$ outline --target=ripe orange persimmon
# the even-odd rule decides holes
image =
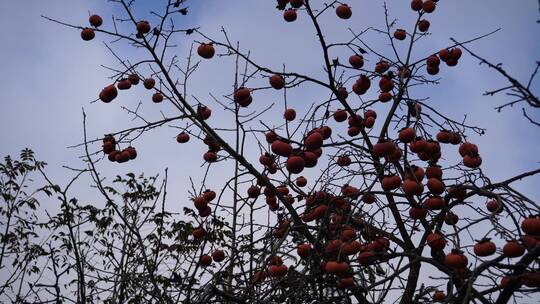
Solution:
[[[203,105],[199,105],[197,108],[197,114],[204,120],[208,119],[211,115],[212,111],[209,107]]]
[[[196,239],[201,239],[205,237],[206,235],[206,230],[204,228],[200,227],[195,229],[192,232],[192,236]]]
[[[162,102],[164,98],[162,94],[158,92],[157,92],[152,95],[152,100],[154,103],[158,103]]]
[[[126,90],[130,89],[132,85],[130,81],[127,79],[120,79],[117,84],[117,88],[120,90]]]
[[[323,141],[324,139],[321,134],[317,132],[313,132],[304,139],[304,144],[306,149],[310,151],[313,151],[319,148],[323,145]]]
[[[394,87],[394,84],[391,78],[384,76],[380,79],[379,83],[379,87],[382,92],[387,92],[391,91]]]
[[[447,254],[445,257],[444,261],[446,265],[454,269],[458,269],[466,267],[468,263],[468,259],[467,258],[461,251],[457,250],[452,250],[451,253]]]
[[[359,254],[357,259],[360,265],[372,265],[376,260],[376,254],[372,251],[364,251]]]
[[[405,179],[411,179],[420,182],[424,179],[425,173],[424,169],[420,167],[413,165],[405,169]]]
[[[349,255],[353,255],[357,253],[361,250],[362,245],[356,240],[354,240],[350,242],[344,244],[342,248],[342,254]]]
[[[155,81],[153,78],[146,78],[143,82],[143,86],[147,89],[149,90],[153,88],[154,88],[156,82]]]
[[[480,166],[482,163],[482,158],[479,156],[473,156],[465,155],[463,159],[463,164],[467,167],[472,168],[472,169],[480,167]]]
[[[405,179],[407,180],[404,180],[401,186],[404,193],[404,194],[409,195],[420,195],[423,191],[423,185],[414,180],[410,179]]]
[[[438,66],[428,66],[430,65],[426,66],[426,70],[429,75],[437,75],[439,73],[440,69]]]
[[[438,67],[440,64],[440,59],[436,55],[432,55],[427,58],[426,63],[429,66],[434,66]]]
[[[374,145],[373,146],[372,151],[373,155],[380,157],[387,156],[385,155],[390,155],[396,148],[394,143],[390,141],[386,141],[382,140],[383,141],[380,141]]]
[[[349,64],[353,67],[357,69],[358,69],[362,68],[364,64],[364,60],[362,55],[361,55],[356,54],[349,57]]]
[[[367,76],[362,74],[356,81],[352,88],[353,92],[354,92],[358,95],[362,95],[366,93],[367,92],[371,85],[371,81]]]
[[[460,155],[463,157],[467,156],[465,155],[474,156],[478,154],[478,147],[474,144],[468,142],[464,142],[466,143],[461,144],[458,150]]]
[[[302,258],[306,258],[310,256],[312,249],[311,245],[306,243],[307,244],[301,244],[297,246],[297,254]]]
[[[373,110],[369,109],[364,112],[364,117],[367,118],[371,117],[375,119],[377,118],[377,113]]]
[[[298,176],[300,177],[296,178],[295,183],[298,187],[303,187],[307,185],[307,179],[303,176]]]
[[[151,31],[151,27],[148,21],[143,20],[138,22],[137,21],[136,28],[138,33],[141,34],[145,34]]]
[[[210,202],[216,198],[216,192],[208,189],[203,192],[203,196],[202,197],[208,202]]]
[[[103,20],[99,15],[95,14],[94,14],[89,17],[89,21],[90,25],[97,28],[103,24]]]
[[[211,256],[204,254],[206,255],[202,255],[199,259],[199,265],[203,266],[201,267],[206,267],[211,265],[212,261],[212,260]]]
[[[249,98],[251,97],[251,93],[249,89],[245,87],[240,87],[234,92],[233,96],[233,100],[238,103],[242,105],[249,102],[250,104]]]
[[[118,93],[118,92],[115,86],[113,85],[109,85],[102,89],[102,90],[99,95],[100,98],[103,102],[108,103],[115,99],[117,97]]]
[[[348,90],[344,87],[339,87],[335,90],[337,91],[336,95],[337,99],[343,101],[347,99],[348,95]]]
[[[445,216],[445,223],[449,225],[456,225],[459,220],[459,216],[452,212],[448,212]]]
[[[340,234],[340,238],[343,242],[347,242],[352,240],[356,238],[356,231],[354,228],[350,227],[343,228]]]
[[[137,85],[139,83],[140,79],[138,75],[136,74],[130,74],[127,79],[130,83],[132,85]]]
[[[386,61],[384,60],[380,60],[375,66],[375,72],[378,73],[383,73],[389,69],[390,68],[390,64]]]
[[[394,148],[390,154],[384,156],[384,157],[386,161],[391,163],[396,162],[402,157],[402,153],[400,149],[396,146],[394,146]]]
[[[403,29],[397,29],[394,33],[393,35],[395,39],[400,40],[405,40],[407,36],[406,31]]]
[[[136,159],[137,155],[136,149],[134,147],[130,146],[125,149],[125,150],[129,155],[129,159],[131,160]]]
[[[443,172],[442,171],[441,167],[436,165],[432,165],[432,166],[427,167],[426,171],[426,175],[429,179],[433,178],[441,180]]]
[[[450,51],[447,49],[441,49],[438,54],[440,59],[445,62],[447,62],[451,57]]]
[[[260,188],[254,185],[253,185],[248,188],[247,193],[249,198],[257,198],[260,194]]]
[[[199,45],[197,49],[197,54],[201,57],[205,59],[210,59],[215,55],[215,51],[214,47],[212,43],[203,43]]]
[[[115,161],[119,163],[123,163],[129,161],[130,156],[128,151],[123,150],[125,151],[119,151],[115,156]]]
[[[81,38],[85,41],[89,41],[95,38],[95,33],[93,29],[89,28],[84,28],[81,32]]]
[[[523,273],[520,280],[522,284],[528,287],[540,287],[540,271],[532,272],[528,272],[528,271],[524,273]]]
[[[450,52],[450,55],[452,58],[457,60],[461,58],[462,54],[462,52],[460,48],[456,47],[457,48],[453,48]]]
[[[389,92],[381,92],[378,97],[379,101],[383,102],[384,103],[389,101],[392,100],[393,94]]]
[[[359,135],[361,131],[360,132],[360,128],[356,127],[349,127],[347,131],[347,134],[352,137],[357,136]]]
[[[292,146],[288,143],[284,142],[280,140],[274,140],[276,141],[272,142],[271,147],[272,152],[278,155],[286,157],[290,155],[292,151]]]
[[[208,200],[205,200],[207,199],[203,197],[205,196],[199,196],[194,198],[194,206],[199,210],[204,209],[208,204]]]
[[[286,163],[286,167],[288,171],[294,174],[298,174],[298,173],[302,172],[305,166],[305,161],[302,157],[298,156],[291,156],[287,159]]]
[[[423,1],[421,0],[412,0],[411,3],[411,9],[414,11],[420,11],[422,8]]]
[[[365,128],[372,128],[374,125],[376,121],[375,118],[371,117],[367,117],[363,122]]]
[[[441,130],[441,131],[437,133],[436,137],[439,142],[444,143],[450,143],[452,136],[450,131],[446,130]]]
[[[436,291],[433,295],[433,301],[436,302],[445,302],[446,300],[446,294],[442,291]]]
[[[224,260],[225,259],[225,255],[224,251],[217,249],[219,250],[215,250],[212,254],[212,259],[216,262],[220,262]]]
[[[342,122],[346,120],[348,116],[346,111],[342,109],[338,109],[333,113],[333,117],[336,122]]]
[[[422,207],[414,207],[414,206],[409,209],[409,215],[412,219],[417,220],[426,218],[426,216],[428,212],[428,210]]]
[[[423,19],[418,22],[418,28],[420,32],[424,32],[428,31],[430,26],[430,22],[428,20],[424,19]]]
[[[206,206],[205,208],[198,210],[199,212],[199,216],[204,217],[205,217],[209,216],[212,212],[211,208],[209,207],[211,206]]]
[[[117,150],[113,150],[115,151],[111,151],[108,155],[108,160],[112,162],[115,162],[116,160],[116,156],[121,152]]]
[[[383,178],[381,184],[383,190],[386,191],[394,190],[398,188],[400,188],[399,187],[401,183],[401,178],[397,175],[388,175],[384,177]]]
[[[303,157],[304,159],[306,164],[305,167],[310,168],[312,168],[316,166],[318,162],[318,155],[313,152],[308,151],[304,151],[303,153]]]
[[[440,197],[436,196],[430,196],[424,201],[424,205],[427,209],[432,210],[438,210],[443,209],[446,205],[446,204],[445,200]]]
[[[217,154],[215,152],[209,151],[203,155],[203,159],[208,162],[210,163],[212,162],[216,162],[217,160]]]
[[[439,233],[431,233],[427,235],[426,241],[428,246],[435,250],[443,250],[446,245],[446,241],[444,238],[444,236]]]
[[[274,74],[269,78],[269,82],[272,87],[277,90],[278,90],[282,89],[285,85],[285,81],[282,76],[278,75],[279,74]]]
[[[342,167],[346,167],[350,165],[351,164],[351,160],[349,156],[345,155],[340,155],[342,156],[339,156],[336,162],[338,166]]]
[[[431,0],[425,0],[422,5],[422,7],[423,11],[427,13],[431,13],[435,10],[436,6],[436,5],[435,1]]]
[[[484,239],[474,245],[473,249],[475,254],[482,257],[487,256],[494,254],[496,250],[496,246],[493,242],[488,239]]]
[[[505,257],[513,258],[522,256],[525,252],[525,247],[519,243],[520,242],[513,240],[515,241],[510,241],[508,242],[504,245],[502,250]]]
[[[296,117],[296,111],[294,110],[295,109],[290,108],[286,109],[283,115],[284,119],[288,121],[293,121]]]
[[[344,19],[349,19],[352,15],[352,11],[350,7],[346,4],[340,4],[336,9],[336,14],[339,18]]]
[[[445,184],[440,180],[436,178],[430,178],[427,183],[427,186],[431,193],[438,195],[443,193],[445,189]]]
[[[102,150],[105,154],[109,154],[115,150],[115,143],[112,141],[105,141],[102,146]]]
[[[367,192],[369,193],[365,193],[362,197],[362,201],[367,204],[372,204],[376,201],[376,197],[375,194],[371,193]]]
[[[538,236],[540,235],[540,217],[536,216],[533,217],[531,216],[522,221],[521,225],[521,229],[526,233],[531,235]]]
[[[501,204],[496,200],[492,200],[488,202],[487,201],[486,208],[492,213],[498,213],[502,212]]]
[[[325,266],[325,270],[327,273],[334,274],[346,274],[349,269],[350,268],[348,263],[344,262],[328,261]]]
[[[181,133],[176,136],[176,141],[179,143],[185,143],[189,141],[190,137],[188,133],[184,132]]]
[[[268,143],[271,143],[278,139],[278,135],[273,131],[268,131],[270,132],[265,133],[265,138]]]
[[[409,143],[413,141],[416,137],[416,134],[414,129],[409,127],[407,128],[405,128],[400,131],[398,137],[401,142],[405,143]]]
[[[272,265],[268,267],[268,274],[271,274],[269,275],[276,278],[278,277],[282,277],[286,275],[288,270],[288,267],[285,265]]]
[[[316,131],[322,135],[323,139],[324,140],[329,139],[331,137],[332,133],[332,129],[328,126],[323,126],[320,128],[316,129]]]
[[[354,278],[352,277],[343,277],[341,278],[340,278],[336,285],[339,288],[350,288],[354,287],[355,283]]]
[[[284,20],[287,22],[292,22],[296,20],[297,19],[297,15],[296,10],[291,8],[284,11],[283,16]]]

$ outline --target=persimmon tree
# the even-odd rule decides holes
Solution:
[[[321,51],[322,74],[309,75],[293,71],[280,63],[258,62],[223,30],[221,37],[211,37],[197,28],[177,28],[178,20],[189,14],[188,1],[170,0],[147,15],[135,15],[136,1],[114,0],[109,3],[123,13],[110,19],[95,15],[74,24],[46,17],[50,20],[79,31],[83,40],[108,39],[107,48],[119,63],[111,71],[109,83],[98,91],[95,107],[112,107],[134,86],[141,85],[149,91],[142,99],[158,107],[167,102],[174,110],[162,112],[163,120],[150,121],[139,106],[124,109],[139,120],[141,126],[115,130],[94,139],[85,134],[82,146],[86,166],[76,174],[91,176],[106,205],[103,209],[71,199],[67,187],[59,187],[47,178],[46,190],[57,195],[62,204],[62,213],[49,219],[46,228],[66,231],[51,242],[46,259],[52,261],[40,272],[56,278],[54,284],[32,283],[28,297],[40,301],[130,303],[154,302],[167,303],[428,303],[435,302],[458,303],[522,303],[538,296],[540,277],[538,258],[540,251],[540,208],[534,200],[519,192],[513,183],[540,173],[538,168],[495,182],[482,172],[482,153],[489,153],[469,140],[485,132],[472,122],[450,117],[415,89],[434,90],[447,69],[458,69],[463,47],[487,36],[474,37],[433,51],[416,47],[419,41],[430,38],[430,25],[444,9],[444,1],[412,0],[409,13],[417,18],[412,24],[398,24],[384,4],[385,28],[351,29],[348,41],[332,41],[319,20],[332,15],[336,22],[352,17],[356,5],[335,1],[279,0],[275,12],[292,25],[299,17],[310,21]],[[165,209],[167,178],[117,177],[115,184],[124,185],[123,190],[105,182],[99,168],[137,160],[148,129],[164,129],[167,124],[179,129],[176,141],[183,146],[195,145],[206,147],[199,160],[205,167],[185,189],[184,214],[174,214]],[[226,60],[235,61],[234,80],[229,91],[218,96],[208,87],[210,98],[193,96],[188,85],[200,65],[217,65]],[[310,105],[294,106],[286,96],[315,87],[328,93]],[[388,46],[381,50],[367,40],[366,32],[384,36]],[[173,40],[193,45],[188,54],[177,54]],[[278,104],[269,104],[257,98],[263,93],[274,94]],[[229,179],[211,182],[217,169]],[[131,58],[124,46],[136,48],[138,56]],[[216,115],[229,123],[225,126],[212,120]],[[221,182],[221,187],[210,189],[207,184]],[[385,110],[373,110],[376,104]]]

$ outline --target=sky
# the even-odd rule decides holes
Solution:
[[[108,38],[99,36],[91,42],[81,41],[78,31],[44,20],[41,14],[70,23],[85,25],[90,12],[102,15],[109,26],[111,16],[118,14],[118,8],[105,1],[74,1],[60,0],[38,1],[16,1],[3,1],[0,5],[0,25],[11,30],[0,33],[3,43],[0,54],[3,59],[3,72],[0,76],[1,138],[0,155],[15,154],[26,146],[35,150],[39,158],[50,163],[48,173],[60,182],[70,175],[61,166],[81,167],[81,150],[66,148],[82,142],[82,108],[87,112],[89,138],[97,138],[106,133],[138,124],[120,107],[132,105],[149,98],[142,88],[134,89],[136,93],[111,104],[91,103],[110,75],[101,65],[113,66],[117,64],[101,42],[109,42]],[[461,119],[467,114],[468,120],[488,130],[485,136],[469,138],[480,145],[486,171],[496,180],[538,166],[540,151],[540,133],[521,116],[520,106],[498,113],[492,108],[508,100],[505,96],[485,97],[482,93],[506,84],[503,79],[465,54],[457,69],[443,68],[441,85],[426,92],[437,107],[454,118]],[[296,23],[284,23],[280,11],[275,10],[273,1],[209,1],[190,3],[189,14],[178,26],[187,28],[196,26],[211,37],[222,39],[220,29],[223,25],[232,41],[240,41],[242,49],[251,51],[253,59],[278,70],[285,64],[291,70],[321,76],[320,52],[314,33],[305,15],[300,14]],[[503,62],[506,69],[519,80],[527,78],[540,51],[538,36],[538,3],[534,0],[514,2],[489,0],[461,1],[442,1],[437,11],[430,18],[434,35],[420,45],[429,53],[450,44],[449,37],[464,40],[501,28],[499,32],[472,45],[473,50],[494,62]],[[202,146],[185,149],[174,142],[175,129],[168,129],[153,132],[135,144],[139,151],[139,160],[123,165],[104,163],[100,167],[106,177],[130,171],[154,174],[169,166],[169,179],[183,185],[188,181],[186,173],[196,175],[201,162]],[[382,29],[382,1],[350,1],[354,16],[348,21],[336,20],[332,14],[321,22],[330,41],[350,38],[347,28],[360,30],[372,25]],[[189,86],[194,95],[207,100],[209,92],[219,97],[230,92],[232,77],[232,61],[225,57],[219,64],[204,61]],[[407,1],[387,1],[391,18],[397,18],[397,24],[410,25],[413,17]],[[319,92],[315,90],[290,91],[290,103],[301,113],[305,101],[316,98]],[[156,1],[140,1],[135,11],[140,17],[157,8]],[[182,36],[175,51],[184,58],[192,42]],[[144,114],[159,119],[159,110],[170,110],[164,106],[158,110],[151,104],[143,103]],[[540,180],[532,179],[523,186],[533,194],[540,194],[534,185]],[[372,41],[380,48],[385,48],[385,43],[375,34]],[[129,56],[136,55],[130,48],[118,46],[118,50]],[[215,124],[231,123],[226,118],[214,115]],[[534,117],[540,117],[539,113],[531,112]]]
[[[49,164],[47,172],[58,183],[65,183],[72,173],[62,166],[82,167],[81,150],[66,148],[82,142],[82,109],[86,111],[89,139],[96,139],[107,133],[138,125],[121,107],[132,107],[141,101],[144,114],[158,120],[162,111],[172,117],[172,106],[151,104],[149,93],[139,86],[110,104],[92,103],[101,88],[108,84],[110,73],[100,65],[118,66],[102,42],[111,40],[99,35],[91,42],[81,41],[78,31],[47,21],[41,15],[76,24],[86,25],[89,12],[104,16],[105,26],[110,26],[111,16],[119,14],[117,8],[107,1],[51,0],[44,1],[18,0],[1,0],[0,5],[0,28],[2,68],[0,75],[0,156],[15,155],[26,146],[33,149],[39,158]],[[472,135],[469,140],[479,145],[485,172],[496,182],[540,166],[540,131],[521,116],[521,106],[499,112],[493,108],[509,100],[503,94],[491,97],[481,95],[488,90],[506,85],[505,80],[464,53],[457,68],[442,68],[440,86],[417,91],[418,96],[429,97],[433,105],[456,120],[461,120],[467,114],[467,121],[487,129],[485,136]],[[274,9],[275,1],[207,0],[190,4],[190,14],[177,26],[187,28],[196,27],[209,36],[222,41],[221,25],[225,28],[232,41],[240,41],[242,50],[250,50],[253,59],[279,71],[285,63],[287,69],[323,78],[323,73],[317,39],[306,15],[299,14],[298,20],[291,24],[283,22],[281,12]],[[527,79],[540,52],[538,2],[534,0],[507,1],[503,0],[441,0],[437,11],[429,17],[434,35],[419,45],[428,54],[451,44],[450,36],[462,41],[502,28],[498,33],[471,45],[471,49],[493,62],[502,62],[509,73],[519,79]],[[102,175],[110,180],[117,174],[129,172],[144,172],[148,175],[161,174],[168,167],[172,209],[188,204],[189,177],[201,180],[202,155],[205,151],[202,144],[179,145],[174,140],[178,129],[165,127],[149,133],[134,143],[139,153],[137,160],[123,164],[102,162],[98,165]],[[331,14],[321,22],[329,41],[350,39],[349,27],[359,31],[369,26],[383,28],[382,0],[350,0],[354,16],[348,21],[338,20]],[[209,93],[220,96],[230,93],[234,75],[232,58],[215,59],[202,63],[190,84],[190,94],[211,103]],[[413,17],[408,1],[388,0],[390,18],[397,18],[397,23],[409,29]],[[312,101],[320,99],[320,90],[292,90],[288,98],[301,116]],[[540,196],[540,176],[517,183],[517,189],[533,197]],[[270,119],[284,107],[276,94],[259,94],[254,102],[263,105],[274,103],[279,110],[267,113]],[[174,52],[182,59],[186,57],[194,37],[181,36]],[[150,20],[147,13],[163,1],[139,1],[135,13]],[[218,187],[229,176],[226,165],[219,165],[209,184]],[[209,122],[215,126],[230,126],[233,121],[217,109]],[[93,202],[95,193],[82,182],[73,190],[84,199]],[[374,45],[381,50],[387,45],[378,35],[370,35]],[[126,46],[116,46],[127,57],[141,55]],[[531,110],[532,116],[540,120],[540,113]],[[538,81],[532,87],[539,93],[540,85]]]

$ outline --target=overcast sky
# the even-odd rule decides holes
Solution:
[[[0,75],[1,129],[0,155],[15,154],[26,146],[36,151],[39,158],[50,163],[48,172],[60,183],[68,176],[62,165],[81,167],[80,151],[65,147],[82,142],[82,107],[88,113],[89,138],[97,138],[106,133],[137,125],[121,107],[134,105],[142,100],[144,113],[149,117],[159,118],[160,109],[173,117],[170,106],[157,107],[149,102],[149,93],[139,87],[110,104],[90,103],[107,83],[108,72],[99,64],[115,66],[115,62],[101,42],[111,40],[99,35],[91,42],[81,41],[78,31],[46,21],[39,16],[45,15],[71,23],[86,25],[89,12],[103,15],[106,28],[118,8],[104,1],[49,0],[45,1],[3,0],[0,5],[2,71]],[[505,84],[501,78],[465,54],[457,68],[442,68],[442,85],[417,92],[424,97],[430,96],[434,106],[458,120],[468,114],[468,121],[488,129],[485,136],[471,136],[469,140],[479,144],[486,172],[496,180],[539,166],[540,132],[522,118],[519,107],[498,113],[492,108],[507,101],[506,96],[482,97],[484,90],[497,88]],[[251,50],[254,59],[271,68],[280,69],[285,63],[287,68],[318,77],[322,72],[318,43],[306,15],[300,14],[296,23],[284,23],[280,12],[274,9],[275,1],[208,0],[191,4],[190,13],[178,26],[187,28],[197,26],[205,33],[221,40],[220,26],[224,26],[233,41],[239,40],[243,50]],[[464,40],[501,28],[500,32],[471,46],[473,50],[495,62],[503,62],[508,71],[519,79],[527,78],[540,51],[537,0],[507,1],[503,0],[441,1],[436,12],[429,17],[435,35],[421,44],[427,54],[450,44],[449,37]],[[175,185],[186,185],[188,174],[201,178],[197,171],[202,162],[203,145],[180,146],[174,142],[175,129],[165,128],[152,132],[135,143],[139,153],[137,161],[119,165],[106,162],[99,166],[105,177],[130,171],[156,174],[168,166],[171,180]],[[347,27],[360,31],[370,25],[383,28],[382,0],[350,1],[354,16],[348,21],[338,20],[332,13],[322,20],[327,39],[334,42],[351,38]],[[208,101],[210,93],[221,96],[230,92],[233,76],[231,59],[214,59],[203,63],[190,84],[191,94]],[[414,15],[410,10],[408,1],[389,0],[391,18],[397,18],[399,27],[410,28]],[[319,92],[315,90],[291,91],[291,102],[300,114]],[[148,14],[151,7],[159,10],[159,1],[138,1],[136,15],[152,21]],[[526,193],[540,195],[539,178],[535,177],[520,185]],[[182,37],[175,52],[184,59],[191,44],[191,37]],[[231,116],[221,117],[217,112],[209,122],[215,126],[231,123]],[[386,44],[376,35],[372,35],[374,45],[382,50]],[[179,186],[173,190],[176,195],[187,195],[187,187]],[[128,57],[137,55],[128,48],[120,47],[120,51]],[[280,102],[275,95],[268,102]],[[531,112],[537,119],[540,113]]]
[[[66,147],[82,142],[82,108],[87,112],[89,138],[96,139],[107,133],[138,125],[121,107],[132,107],[142,100],[142,110],[146,117],[159,119],[161,110],[169,116],[177,115],[171,106],[151,104],[149,92],[138,87],[126,93],[110,104],[92,103],[101,88],[109,83],[109,72],[99,65],[118,65],[101,42],[110,42],[109,38],[99,35],[91,42],[82,42],[78,31],[49,22],[39,16],[44,15],[70,23],[86,25],[89,13],[101,14],[110,29],[111,16],[118,14],[118,8],[106,1],[54,0],[0,0],[0,57],[2,61],[0,77],[0,156],[15,155],[26,146],[33,149],[39,158],[49,163],[48,171],[55,182],[64,183],[72,174],[61,166],[82,167],[81,150]],[[415,92],[419,98],[429,96],[432,105],[457,120],[467,117],[468,122],[487,129],[485,136],[471,135],[469,140],[479,145],[485,173],[496,181],[539,167],[540,153],[540,129],[533,126],[521,116],[521,106],[498,113],[493,108],[509,100],[504,96],[484,97],[481,93],[507,84],[496,74],[465,54],[456,68],[442,68],[440,85]],[[200,27],[201,31],[219,40],[223,40],[219,27],[224,26],[233,41],[241,41],[242,50],[251,50],[252,58],[266,66],[278,70],[285,64],[288,69],[323,79],[320,49],[313,30],[305,14],[300,13],[296,23],[284,23],[280,12],[274,9],[276,1],[208,0],[190,4],[190,14],[180,20],[179,27]],[[463,41],[502,28],[499,32],[472,45],[473,50],[494,62],[502,62],[509,73],[522,80],[529,76],[540,53],[538,1],[534,0],[453,0],[442,1],[434,14],[428,16],[434,35],[419,45],[425,50],[417,55],[426,55],[451,44],[449,36]],[[169,167],[171,209],[188,205],[189,175],[197,181],[203,177],[200,168],[205,147],[201,144],[180,145],[175,142],[176,129],[165,127],[157,131],[152,131],[134,143],[139,152],[138,160],[122,164],[101,162],[98,169],[108,178],[131,171],[154,175]],[[210,104],[215,110],[209,124],[219,127],[235,123],[229,115],[222,115],[217,105],[211,102],[209,93],[220,96],[230,93],[234,75],[232,58],[215,59],[203,62],[190,84],[190,93]],[[350,0],[354,17],[346,21],[337,19],[332,13],[321,20],[328,40],[333,43],[350,39],[349,27],[359,31],[371,26],[383,28],[383,9],[381,0]],[[414,16],[407,0],[388,0],[391,18],[397,18],[398,27],[410,29]],[[320,101],[320,89],[290,91],[289,102],[301,116],[313,101]],[[533,197],[540,197],[540,176],[518,183],[517,189]],[[136,13],[142,19],[154,20],[147,14],[152,8],[158,10],[162,1],[147,0],[138,2]],[[267,115],[278,115],[283,107],[278,95],[271,92],[258,95],[253,103],[260,105],[276,103],[280,109]],[[218,165],[209,183],[221,188],[226,177],[232,176],[227,166]],[[180,36],[175,53],[185,59],[194,37]],[[96,198],[83,181],[76,188],[76,195],[91,202]],[[387,46],[377,34],[368,38],[380,50]],[[119,46],[118,50],[127,58],[140,55],[128,48]],[[530,111],[533,117],[540,120],[540,112]],[[533,89],[539,93],[540,85],[537,80]],[[388,105],[378,105],[377,111]],[[344,62],[347,57],[341,53]]]

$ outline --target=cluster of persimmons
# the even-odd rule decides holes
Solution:
[[[353,213],[355,201],[370,205],[395,192],[406,197],[417,197],[420,202],[410,205],[407,219],[412,222],[429,219],[428,215],[445,210],[444,223],[453,227],[460,220],[457,214],[448,209],[450,201],[462,201],[470,195],[465,187],[445,184],[444,172],[439,163],[445,146],[456,146],[465,170],[475,170],[483,165],[478,147],[464,138],[459,131],[441,129],[433,138],[423,130],[421,135],[415,123],[398,130],[396,138],[381,138],[368,149],[373,163],[399,163],[407,153],[416,157],[428,165],[406,165],[404,171],[382,174],[379,180],[381,191],[359,189],[350,184],[342,184],[339,194],[324,189],[295,197],[296,190],[290,187],[306,188],[309,179],[300,175],[305,169],[317,166],[326,146],[332,147],[331,138],[334,131],[328,124],[323,123],[303,134],[301,140],[293,140],[276,130],[269,130],[264,135],[269,148],[258,158],[264,175],[270,175],[282,170],[290,176],[291,184],[284,183],[277,186],[278,194],[266,185],[270,180],[259,181],[247,189],[246,197],[256,199],[263,195],[270,211],[278,211],[280,202],[292,206],[295,201],[305,200],[305,208],[300,217],[305,224],[317,221],[326,225],[324,235],[317,244],[302,242],[297,244],[297,257],[306,260],[317,254],[322,272],[335,276],[337,287],[352,288],[356,285],[353,275],[353,260],[357,261],[359,266],[373,265],[385,261],[391,244],[389,237]],[[336,88],[337,100],[345,101],[351,93],[364,96],[372,87],[372,82],[378,83],[378,102],[385,103],[394,100],[402,90],[403,80],[411,76],[408,69],[394,69],[393,63],[381,58],[369,73],[361,73],[350,88],[342,86]],[[510,240],[502,247],[501,254],[507,258],[518,258],[540,243],[540,217],[532,216],[521,221],[523,237]],[[350,109],[336,108],[329,116],[337,123],[345,123],[343,130],[351,139],[371,130],[377,122],[377,112],[371,108],[351,116]],[[443,49],[427,57],[424,62],[428,75],[438,75],[441,61],[450,67],[457,65],[463,53],[459,47]],[[273,255],[267,259],[267,265],[251,278],[251,284],[259,284],[268,277],[279,278],[287,275],[288,269],[281,256]],[[128,90],[142,79],[134,72],[102,89],[98,97],[107,104],[116,98],[119,90]],[[136,157],[136,150],[132,146],[119,151],[114,136],[108,135],[103,138],[103,151],[111,161],[124,162]],[[457,273],[466,273],[469,263],[467,255],[459,248],[453,248],[443,255],[443,264]],[[304,0],[278,0],[278,8],[283,11],[283,19],[287,22],[295,22],[304,4]],[[207,190],[192,200],[202,219],[213,213],[210,204],[216,197],[214,190]],[[240,87],[232,93],[232,99],[240,109],[248,107],[253,103],[255,91],[247,87]],[[427,233],[426,243],[433,251],[443,251],[447,246],[447,239],[440,228]],[[218,140],[207,134],[203,141],[208,147],[202,158],[209,163],[219,161],[218,153],[222,148]],[[489,238],[477,240],[473,247],[474,254],[479,258],[497,254],[497,247]],[[518,280],[520,284],[538,287],[540,283],[539,272],[529,272],[517,278],[503,277],[503,287],[512,280]],[[200,255],[199,265],[205,267],[225,260],[227,253],[217,248],[211,253]],[[422,14],[429,14],[435,11],[438,0],[412,0],[411,9]],[[157,104],[167,98],[156,87],[156,80],[150,76],[143,79],[144,88],[154,91],[151,100]],[[94,28],[101,26],[104,20],[93,14],[89,21],[92,27],[82,29],[81,36],[83,40],[92,40],[95,36]],[[278,239],[286,236],[293,223],[286,217],[279,220],[271,235]],[[289,84],[284,74],[276,73],[268,76],[268,85],[275,90],[283,90]],[[198,44],[197,54],[207,61],[215,56],[217,46],[212,42]],[[351,155],[344,153],[330,160],[341,169],[350,168],[355,162]],[[503,212],[504,206],[500,200],[488,199],[486,206],[488,212],[494,215]],[[352,54],[348,60],[351,69],[364,69],[365,59],[362,54]],[[348,20],[352,15],[352,9],[346,4],[338,4],[335,10],[337,17]],[[136,25],[136,35],[141,38],[153,30],[148,21],[139,21]],[[196,111],[200,121],[210,118],[212,111],[208,106],[199,105]],[[419,103],[410,103],[407,110],[410,117],[420,117],[423,110]],[[296,109],[286,107],[282,118],[288,123],[297,120]],[[409,34],[405,29],[396,29],[391,36],[398,41],[406,40]],[[203,240],[208,233],[202,225],[192,231],[194,239]],[[429,30],[430,22],[420,18],[415,27],[423,33]],[[186,143],[191,139],[188,130],[179,133],[176,139],[178,143]],[[442,290],[433,294],[434,301],[445,301],[446,295]]]

